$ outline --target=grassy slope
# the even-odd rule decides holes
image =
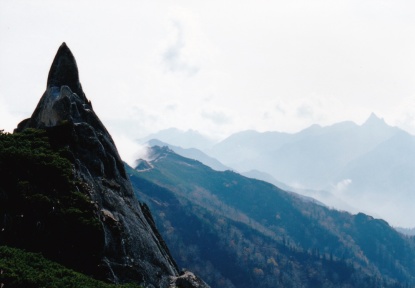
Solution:
[[[22,250],[5,246],[0,246],[0,287],[4,283],[4,287],[20,287],[24,288],[37,287],[60,288],[70,287],[97,288],[106,288],[117,287],[132,288],[139,287],[133,284],[121,285],[108,284],[91,278],[83,274],[76,272],[45,258],[40,254],[27,252]]]

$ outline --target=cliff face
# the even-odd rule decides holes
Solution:
[[[73,164],[76,178],[87,185],[88,195],[95,205],[97,216],[101,222],[104,239],[100,261],[97,265],[101,267],[99,278],[105,278],[114,282],[138,282],[148,287],[168,287],[173,279],[179,276],[178,269],[156,227],[147,207],[136,200],[131,184],[127,176],[122,162],[111,136],[94,112],[90,102],[86,97],[79,81],[77,64],[69,48],[63,43],[57,52],[49,73],[46,90],[32,116],[19,124],[16,133],[28,128],[36,128],[45,129],[54,135],[54,145],[69,148],[69,157]],[[79,255],[79,261],[82,261],[83,255]]]

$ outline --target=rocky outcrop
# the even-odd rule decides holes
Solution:
[[[185,271],[178,277],[172,277],[172,282],[170,287],[168,288],[174,288],[178,287],[183,288],[205,288],[209,286],[206,283],[191,272],[189,271]]]
[[[104,278],[113,282],[128,282],[132,281],[140,283],[147,287],[169,287],[171,281],[179,276],[178,269],[163,240],[157,231],[150,212],[145,204],[139,203],[135,196],[121,159],[110,135],[93,110],[91,103],[86,97],[79,81],[78,70],[75,58],[64,42],[59,49],[51,67],[47,83],[47,88],[32,116],[18,124],[17,132],[27,128],[38,128],[53,131],[55,145],[67,147],[73,164],[76,177],[87,185],[90,199],[95,203],[96,213],[102,223],[104,243],[102,249],[100,263],[96,263],[100,268],[100,275],[94,275],[99,278]]]

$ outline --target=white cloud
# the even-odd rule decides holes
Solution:
[[[312,106],[305,104],[301,104],[297,109],[297,113],[298,117],[305,118],[309,118],[313,119],[314,114]]]
[[[203,117],[210,120],[211,121],[216,124],[219,125],[227,124],[231,122],[231,119],[224,113],[220,111],[202,111],[201,113],[202,117]]]
[[[116,145],[118,151],[123,161],[124,161],[129,165],[134,168],[135,164],[138,159],[147,159],[147,153],[148,147],[145,145],[140,145],[137,141],[133,141],[128,137],[124,135],[114,134],[113,133],[112,137]]]
[[[415,135],[415,94],[404,98],[398,101],[386,111],[382,113],[377,113],[380,115],[384,115],[385,121],[391,125],[395,125],[405,130],[414,135]]]
[[[415,56],[415,19],[409,15],[415,4],[406,0],[388,1],[324,1],[253,1],[231,2],[169,1],[154,2],[122,0],[122,4],[111,1],[88,1],[76,6],[70,1],[33,1],[29,4],[20,1],[0,0],[0,33],[2,37],[0,48],[0,95],[7,98],[7,111],[20,111],[29,117],[43,92],[51,61],[60,43],[66,41],[76,57],[84,90],[104,123],[120,123],[116,127],[132,138],[145,130],[150,133],[173,126],[186,130],[194,129],[204,133],[225,134],[245,129],[297,131],[315,123],[326,125],[345,120],[363,122],[372,111],[389,122],[415,132],[414,114],[404,100],[415,96]],[[210,121],[201,114],[220,111],[232,121]],[[134,106],[140,107],[142,117],[130,116],[129,109]]]
[[[6,132],[13,132],[14,128],[16,128],[19,122],[23,120],[22,115],[19,113],[11,113],[8,106],[5,102],[5,101],[0,98],[0,130],[4,130]]]
[[[343,179],[334,185],[332,189],[332,193],[333,193],[338,196],[340,196],[345,193],[346,193],[348,188],[352,183],[352,179]]]
[[[183,55],[183,50],[185,49],[186,45],[183,27],[180,22],[174,20],[173,24],[174,30],[174,36],[172,42],[163,54],[163,60],[165,64],[171,72],[183,72],[189,76],[193,76],[201,69],[197,66],[188,62]]]

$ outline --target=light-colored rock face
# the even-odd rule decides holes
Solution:
[[[71,111],[72,106],[69,106],[70,110],[66,111],[66,107],[58,107],[62,106],[63,98],[67,98],[66,101],[70,101],[70,97],[72,92],[68,86],[64,86],[58,87],[54,86],[47,89],[46,93],[46,97],[44,99],[43,108],[39,112],[38,121],[41,126],[47,127],[51,127],[56,126],[62,124],[66,120],[71,118],[71,115],[78,116],[75,118],[79,118],[79,112],[75,111]]]
[[[89,186],[89,196],[96,206],[96,213],[102,223],[104,243],[101,260],[97,265],[101,265],[104,277],[115,282],[125,282],[134,281],[149,287],[169,287],[170,277],[177,277],[178,273],[176,265],[170,255],[166,245],[156,229],[149,210],[144,204],[139,203],[135,196],[121,159],[110,135],[94,112],[90,103],[85,96],[79,83],[77,68],[74,59],[67,46],[63,44],[59,50],[52,65],[47,88],[31,118],[20,123],[17,132],[27,128],[39,128],[52,129],[63,137],[58,140],[60,146],[69,148],[77,179]],[[65,82],[65,75],[69,77],[68,83]],[[74,71],[65,71],[70,68]],[[76,93],[71,89],[77,89]]]
[[[185,288],[209,288],[209,287],[206,283],[191,272],[189,271],[185,271],[178,277],[172,277],[170,287],[168,288],[174,288],[178,287]]]

